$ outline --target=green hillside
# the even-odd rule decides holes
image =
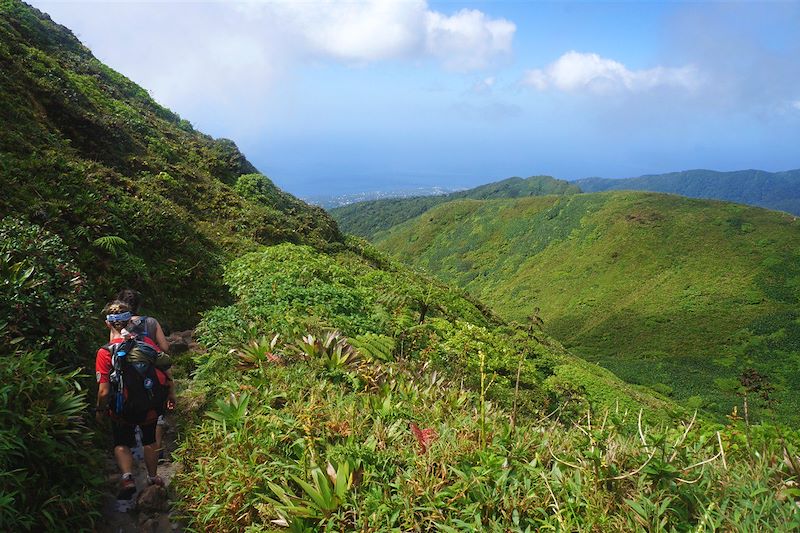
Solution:
[[[674,406],[642,389],[625,384],[597,366],[572,357],[535,328],[502,323],[454,290],[382,260],[370,249],[316,257],[309,248],[285,244],[246,256],[231,264],[225,276],[237,298],[236,305],[209,311],[198,330],[211,352],[195,356],[196,369],[185,399],[197,408],[179,454],[185,468],[177,480],[182,506],[194,531],[280,531],[279,522],[295,531],[640,531],[791,530],[800,526],[800,512],[783,483],[793,474],[776,455],[782,450],[775,428],[759,428],[746,435],[739,421],[725,428],[703,421],[689,422],[686,414],[671,420]],[[520,368],[519,403],[513,384]],[[800,437],[796,431],[784,431],[792,443]]]
[[[493,306],[506,318],[523,321],[538,311],[546,330],[575,353],[605,366],[627,381],[656,387],[684,401],[697,396],[706,407],[724,415],[736,399],[730,382],[749,366],[767,374],[778,389],[776,411],[782,419],[800,424],[800,261],[800,224],[795,217],[761,209],[661,194],[622,192],[509,200],[452,202],[388,232],[378,243],[379,247],[466,289]]]
[[[1,0],[0,9],[0,213],[23,219],[59,235],[76,254],[77,265],[92,278],[88,296],[106,298],[124,284],[145,290],[152,309],[158,309],[167,323],[180,328],[197,322],[197,313],[227,296],[221,281],[222,265],[239,252],[251,249],[255,243],[304,242],[320,246],[340,238],[335,223],[319,208],[312,207],[279,190],[266,177],[260,176],[230,140],[214,139],[193,129],[190,123],[154,102],[145,90],[101,63],[66,29],[34,9],[14,0]]]
[[[637,190],[678,194],[694,198],[723,200],[800,214],[800,169],[774,173],[757,170],[748,170],[725,172],[698,169],[678,172],[621,179],[588,178],[572,182],[586,192],[596,192],[612,190]]]
[[[419,215],[438,205],[458,199],[478,199],[513,198],[554,194],[573,194],[581,192],[579,188],[565,181],[546,176],[536,176],[527,178],[514,177],[473,188],[444,195],[389,199],[361,202],[329,210],[332,215],[344,232],[361,236],[371,239],[378,233]]]
[[[800,527],[799,495],[792,484],[800,475],[800,432],[767,424],[748,426],[735,416],[722,425],[643,386],[623,382],[611,372],[569,353],[534,321],[510,322],[464,291],[397,263],[358,238],[341,236],[331,217],[283,192],[251,166],[231,141],[211,139],[150,99],[146,91],[100,63],[68,30],[20,1],[0,0],[0,455],[0,531],[93,531],[117,523],[101,513],[117,479],[107,479],[111,428],[95,422],[93,366],[95,349],[108,340],[97,310],[122,286],[141,289],[149,306],[145,311],[175,328],[197,325],[198,351],[175,356],[173,370],[178,386],[178,472],[168,490],[173,509],[190,531],[442,531],[791,530]],[[569,213],[573,196],[518,200],[471,200],[447,204],[442,212],[464,205],[542,205],[550,218]],[[776,275],[764,280],[764,290],[783,295],[781,256],[767,265]],[[759,221],[727,217],[729,231],[746,239]],[[792,331],[774,332],[765,321],[763,347],[794,339]],[[751,398],[753,420],[763,418],[758,399]],[[142,513],[131,520],[146,529],[152,522]],[[508,190],[526,190],[536,184],[509,182]]]

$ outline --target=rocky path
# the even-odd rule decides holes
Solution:
[[[128,512],[119,512],[116,498],[119,482],[119,472],[113,456],[110,452],[106,462],[107,489],[103,508],[103,517],[97,528],[99,533],[170,533],[183,530],[181,524],[173,515],[170,498],[175,496],[170,487],[173,477],[180,468],[180,464],[171,460],[171,453],[174,449],[176,437],[174,419],[175,415],[167,415],[168,428],[164,439],[165,461],[158,465],[158,474],[165,480],[166,489],[155,486],[147,487],[145,464],[140,455],[136,461],[134,474],[137,486],[136,507]]]

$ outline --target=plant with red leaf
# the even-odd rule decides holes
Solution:
[[[432,428],[420,429],[416,424],[412,422],[410,428],[421,449],[420,454],[425,454],[434,440],[438,438],[438,434]]]

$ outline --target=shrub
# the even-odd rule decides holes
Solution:
[[[0,221],[0,305],[0,323],[6,322],[6,338],[0,338],[6,342],[12,338],[23,338],[23,346],[33,349],[50,349],[52,361],[60,363],[75,363],[83,343],[83,335],[91,309],[91,302],[84,297],[87,283],[82,273],[76,266],[71,253],[59,237],[50,233],[38,226],[18,219],[8,217]]]
[[[77,372],[61,375],[49,364],[45,351],[26,351],[0,354],[0,470],[0,531],[72,531],[89,528],[98,514],[96,510],[101,496],[98,489],[100,466],[97,461],[97,455],[91,446],[91,434],[81,418],[87,408],[85,397],[76,380]]]

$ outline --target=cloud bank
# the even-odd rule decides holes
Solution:
[[[399,2],[390,0],[370,0],[359,2],[328,1],[308,3],[302,2],[249,2],[235,4],[240,13],[267,21],[284,38],[292,41],[297,51],[315,56],[347,63],[370,63],[384,60],[434,58],[450,70],[465,71],[487,68],[498,56],[510,53],[516,26],[511,22],[502,18],[494,19],[479,10],[463,9],[450,16],[431,9],[425,0]]]
[[[554,90],[569,92],[585,91],[596,92],[624,91],[639,92],[663,86],[692,90],[700,84],[699,72],[692,65],[678,68],[670,68],[659,66],[651,69],[631,70],[621,63],[611,59],[604,58],[594,53],[582,53],[571,50],[543,69],[533,69],[526,72],[522,80],[523,84],[541,91]]]

